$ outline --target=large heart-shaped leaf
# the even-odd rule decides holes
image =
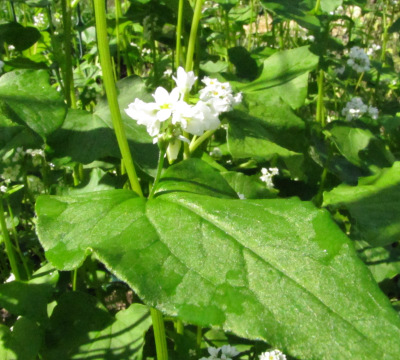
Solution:
[[[260,200],[241,200],[219,199],[201,195],[173,193],[163,195],[151,200],[144,199],[127,190],[114,190],[71,197],[42,196],[37,201],[38,226],[37,230],[48,259],[59,269],[68,270],[78,267],[90,251],[117,276],[128,283],[144,301],[170,315],[177,315],[184,321],[204,326],[218,325],[243,337],[264,339],[275,346],[301,359],[397,359],[400,352],[400,319],[355,252],[351,243],[331,219],[326,211],[317,209],[310,203],[294,199]]]
[[[376,175],[359,179],[358,186],[341,185],[331,191],[324,194],[324,206],[328,206],[334,209],[344,208],[348,210],[351,216],[355,221],[355,225],[358,230],[364,237],[366,241],[375,246],[384,246],[398,241],[400,236],[400,162],[396,162],[391,168],[381,170],[381,172]]]
[[[0,44],[4,47],[4,41],[8,45],[13,45],[17,51],[22,51],[27,49],[36,43],[40,38],[40,32],[34,27],[25,27],[20,24],[15,22],[10,22],[12,23],[0,24]]]
[[[50,86],[48,72],[43,70],[17,70],[5,74],[0,77],[0,112],[4,117],[8,118],[17,123],[26,125],[44,139],[62,124],[66,114],[66,107],[62,95]]]
[[[249,95],[249,99],[259,98],[260,102],[271,103],[271,99],[281,98],[295,110],[304,104],[307,95],[308,85],[308,75],[311,70],[315,69],[318,63],[318,57],[309,51],[308,46],[276,52],[264,61],[262,73],[257,79],[249,83],[244,83],[232,82],[236,88]]]

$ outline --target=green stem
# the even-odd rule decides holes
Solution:
[[[154,182],[149,195],[149,199],[152,199],[154,195],[157,185],[161,176],[162,171],[164,163],[164,160],[166,152],[166,147],[165,145],[160,143],[160,148],[158,164],[156,176],[154,180]]]
[[[177,69],[180,65],[180,61],[182,54],[182,44],[181,40],[182,36],[183,12],[183,6],[184,2],[183,0],[179,0],[178,11],[178,16],[176,32],[176,47],[175,62],[175,66]]]
[[[61,2],[62,8],[64,39],[65,63],[64,76],[64,86],[67,105],[75,109],[76,107],[76,101],[74,85],[73,77],[72,58],[71,49],[72,51],[71,42],[71,14],[72,16],[71,1],[69,0],[62,0]]]
[[[316,116],[316,121],[320,123],[323,128],[326,124],[325,119],[325,109],[323,100],[324,96],[324,71],[321,69],[319,73],[317,81],[318,89],[317,107]]]
[[[168,355],[166,339],[165,334],[165,329],[164,325],[163,316],[161,312],[154,308],[150,309],[152,319],[153,329],[155,339],[157,356],[157,360],[168,360]]]
[[[186,60],[186,64],[185,68],[187,72],[191,71],[193,67],[193,58],[197,35],[198,26],[201,18],[202,11],[202,7],[204,0],[196,0],[196,3],[192,22],[191,29],[188,46]]]
[[[362,72],[358,80],[355,88],[355,92],[357,91],[362,81],[364,74],[364,72]]]
[[[0,193],[0,225],[3,236],[3,238],[5,245],[7,254],[10,264],[12,272],[14,275],[16,280],[21,280],[21,279],[17,263],[16,258],[11,240],[10,239],[6,223],[4,214],[3,199],[2,195]]]
[[[25,272],[26,276],[26,280],[31,278],[29,268],[25,257],[21,250],[18,239],[18,234],[13,221],[14,217],[10,202],[9,203],[9,199],[7,196],[6,200],[8,211],[11,221],[11,228],[14,239],[15,247],[20,259],[21,259]]]
[[[131,186],[132,190],[136,192],[139,196],[143,197],[143,195],[135,169],[129,147],[121,117],[120,111],[117,99],[117,93],[112,71],[107,33],[105,5],[103,0],[94,0],[97,37],[100,60],[103,76],[104,86],[111,114],[113,125],[121,153]]]
[[[77,268],[73,270],[72,277],[72,290],[75,291],[77,290],[77,282],[78,268]]]
[[[202,327],[198,326],[197,325],[196,340],[196,345],[198,350],[200,350],[202,341]]]
[[[121,44],[120,39],[119,24],[119,20],[122,15],[121,3],[120,0],[115,0],[115,10],[116,30],[117,52],[116,77],[118,80],[120,77],[120,63],[121,63],[120,59],[121,57],[120,52]]]
[[[321,177],[321,179],[318,192],[315,198],[314,202],[317,207],[319,207],[322,205],[323,199],[323,193],[327,177],[328,171],[326,167],[323,170]]]
[[[321,0],[317,0],[316,4],[313,10],[312,9],[312,14],[316,14],[319,13]]]
[[[198,147],[201,144],[207,139],[211,136],[217,131],[215,130],[209,130],[207,131],[199,137],[198,138],[194,138],[189,147],[190,154],[191,153],[193,153]]]

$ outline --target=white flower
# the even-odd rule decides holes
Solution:
[[[354,98],[350,100],[352,101],[347,102],[346,105],[342,110],[342,115],[345,116],[347,121],[360,118],[361,117],[365,114],[369,115],[372,119],[377,119],[378,115],[378,109],[374,107],[370,106],[364,104],[361,98],[357,97]]]
[[[153,95],[155,102],[158,107],[158,110],[156,115],[157,119],[162,122],[167,120],[171,117],[174,107],[177,103],[179,99],[179,89],[177,88],[173,89],[170,93],[162,87],[158,87]]]
[[[7,192],[7,186],[1,185],[0,188],[0,192],[5,193]]]
[[[216,147],[208,154],[212,157],[216,159],[220,159],[222,156],[222,150],[221,152],[220,148]]]
[[[177,77],[172,76],[181,94],[184,95],[190,91],[197,78],[198,77],[194,76],[194,72],[192,71],[186,72],[182,67],[178,67],[177,72]]]
[[[172,69],[166,69],[163,74],[164,76],[169,77],[172,75]]]
[[[225,345],[221,347],[222,356],[223,355],[225,355],[227,357],[233,357],[239,354],[239,352],[234,346],[226,345]]]
[[[277,168],[262,168],[261,170],[262,176],[260,177],[261,181],[265,182],[267,187],[268,188],[270,189],[274,187],[273,180],[272,182],[272,177],[279,174],[279,169]]]
[[[14,162],[17,162],[21,160],[25,155],[25,153],[22,147],[17,147],[15,150],[14,154],[12,158],[13,163]]]
[[[44,16],[44,14],[40,13],[35,16],[33,16],[34,24],[35,26],[42,27],[45,25]]]
[[[359,47],[355,46],[350,49],[349,58],[347,62],[348,65],[352,67],[355,71],[359,73],[367,71],[370,69],[370,62],[368,57],[364,50]]]
[[[345,70],[345,66],[340,67],[336,68],[335,67],[334,71],[336,75],[341,75],[343,74]]]
[[[132,118],[132,119],[136,120],[139,125],[145,125],[150,136],[154,137],[160,134],[160,122],[157,118],[157,112],[158,108],[155,103],[146,103],[136,97],[134,103],[129,104],[127,109],[125,109],[126,114]]]
[[[4,62],[0,60],[0,73],[2,73],[3,69],[5,63]]]
[[[375,107],[369,106],[368,109],[367,113],[368,113],[371,118],[375,120],[378,118],[378,112],[379,112],[377,108]]]
[[[8,183],[12,181],[16,181],[18,178],[20,172],[21,166],[19,165],[13,165],[15,166],[10,166],[3,169],[3,172],[2,176],[5,180],[6,183]]]
[[[9,45],[8,48],[9,51],[15,50],[15,46],[13,45]]]
[[[370,56],[372,55],[377,51],[381,49],[381,46],[376,44],[372,44],[372,45],[367,51],[367,55]]]
[[[245,199],[245,195],[238,192],[237,194],[240,200],[241,198],[241,200]]]
[[[286,360],[286,356],[280,351],[278,350],[275,350],[271,351],[262,353],[259,357],[259,360]]]

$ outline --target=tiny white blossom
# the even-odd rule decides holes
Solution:
[[[172,69],[166,69],[163,74],[164,76],[169,77],[172,75]]]
[[[279,169],[277,168],[262,168],[261,170],[262,176],[260,176],[261,181],[265,182],[268,189],[269,188],[273,188],[274,186],[272,179],[272,177],[279,174]]]
[[[15,46],[13,45],[9,45],[8,48],[9,51],[15,50]]]
[[[375,107],[369,106],[367,111],[371,118],[375,120],[378,118],[378,114],[379,112],[377,108]]]
[[[5,193],[7,192],[7,186],[3,185],[1,185],[0,188],[0,192]]]
[[[25,153],[22,147],[17,147],[15,150],[14,154],[12,158],[13,163],[14,162],[17,162],[21,160],[25,155]]]
[[[221,152],[220,148],[216,147],[208,154],[212,157],[216,159],[220,159],[222,156],[222,150]]]
[[[259,357],[259,360],[286,360],[286,356],[280,351],[278,350],[275,350],[271,351],[262,353]]]
[[[376,52],[381,49],[381,46],[377,44],[372,44],[370,48],[368,48],[367,53],[368,56],[370,56],[374,54]]]
[[[357,72],[359,73],[367,71],[370,69],[370,61],[367,54],[364,51],[364,50],[357,46],[350,48],[349,58],[347,62],[347,64],[351,67]]]
[[[40,27],[41,27],[45,26],[44,14],[42,13],[40,13],[38,14],[34,16],[33,15],[34,25]]]

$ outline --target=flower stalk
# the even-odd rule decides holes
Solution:
[[[143,195],[133,162],[122,121],[117,98],[117,94],[111,62],[107,33],[106,17],[104,1],[100,0],[94,0],[94,4],[96,24],[96,29],[100,60],[103,76],[104,86],[110,110],[113,125],[122,157],[130,183],[132,190],[136,192],[139,196],[143,197]]]

